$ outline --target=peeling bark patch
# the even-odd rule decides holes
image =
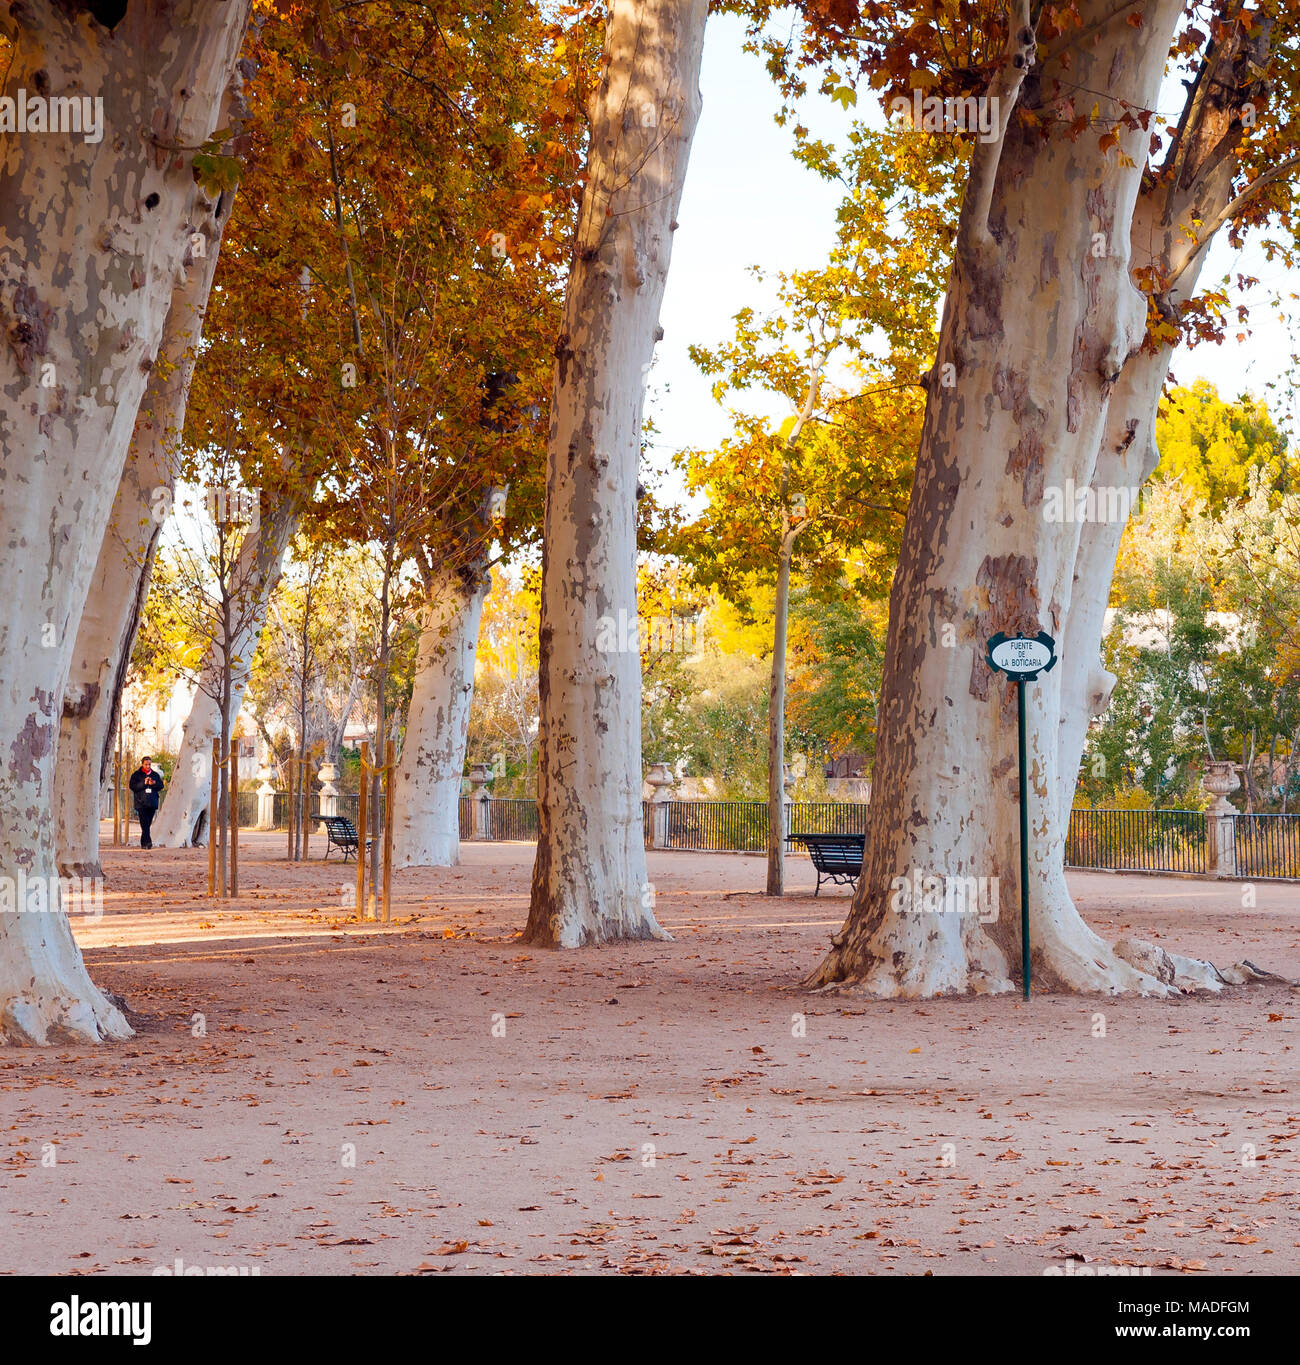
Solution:
[[[52,751],[54,728],[47,719],[43,724],[33,711],[11,745],[10,777],[18,784],[39,781],[38,762]]]
[[[1046,288],[1059,276],[1059,264],[1056,252],[1056,235],[1054,231],[1045,236],[1040,262],[1039,279],[1039,287]]]
[[[1081,418],[1083,375],[1085,364],[1084,324],[1082,322],[1076,327],[1072,352],[1071,367],[1067,388],[1066,414],[1068,431],[1073,433],[1078,431]]]
[[[1022,505],[1027,509],[1038,508],[1042,503],[1044,487],[1044,442],[1037,426],[1028,426],[1023,429],[1017,444],[1009,453],[1004,474],[1017,480],[1021,486]]]
[[[984,595],[989,605],[976,617],[974,637],[977,645],[999,631],[1009,634],[1034,634],[1039,630],[1040,602],[1037,584],[1037,557],[1014,555],[986,557],[976,574],[976,585]],[[982,701],[988,698],[991,675],[981,647],[977,647],[973,652],[969,693]]]
[[[575,356],[574,350],[570,347],[568,335],[563,333],[557,340],[554,353],[556,358],[558,387],[562,389],[567,386],[569,367]]]
[[[1027,402],[1027,381],[1022,373],[999,364],[995,369],[992,387],[994,395],[998,397],[1004,410],[1010,410],[1019,422],[1026,412]]]
[[[1106,259],[1085,251],[1082,257],[1081,273],[1086,303],[1075,331],[1070,373],[1067,385],[1067,429],[1073,433],[1079,429],[1086,398],[1086,387],[1091,375],[1100,375],[1105,389],[1115,377],[1105,374],[1103,362],[1108,350],[1107,339],[1097,325],[1098,313],[1102,306],[1102,272],[1106,267]],[[1094,237],[1101,237],[1109,250],[1114,238],[1115,221],[1114,206],[1103,191],[1094,187],[1087,193],[1085,201]]]
[[[49,306],[39,299],[34,288],[29,285],[20,285],[15,288],[11,308],[11,321],[7,331],[10,344],[15,353],[20,368],[24,374],[30,374],[35,366],[36,359],[47,354],[53,314]]]
[[[1003,283],[1001,275],[993,270],[983,271],[971,270],[968,282],[966,324],[967,335],[973,340],[1000,339],[1004,331],[1001,307]],[[991,229],[997,237],[995,226],[990,223]]]
[[[70,695],[65,695],[63,710],[64,717],[79,720],[87,718],[94,710],[101,694],[100,684],[92,682],[80,690],[79,696],[74,698]]]
[[[1009,452],[1004,472],[1021,483],[1022,503],[1027,509],[1041,505],[1043,490],[1044,443],[1041,435],[1042,416],[1029,397],[1027,379],[1022,372],[1000,365],[994,371],[992,391],[1004,410],[1011,412],[1021,433],[1016,446]]]

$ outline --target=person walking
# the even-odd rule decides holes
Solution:
[[[151,758],[146,755],[141,761],[141,766],[130,777],[129,786],[134,796],[134,804],[141,831],[141,849],[153,848],[150,832],[152,821],[158,809],[160,795],[164,786],[164,780],[161,773],[153,768]]]

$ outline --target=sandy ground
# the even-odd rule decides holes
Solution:
[[[842,888],[813,899],[810,864],[794,859],[787,899],[766,900],[760,859],[726,855],[650,854],[659,916],[676,940],[555,955],[521,946],[532,846],[467,844],[462,868],[398,874],[393,927],[349,923],[338,861],[288,865],[281,837],[244,835],[238,908],[207,900],[205,852],[109,850],[104,918],[77,926],[94,977],[129,1001],[139,1037],[116,1047],[0,1050],[0,1272],[148,1273],[173,1263],[263,1273],[795,1272],[1028,1273],[1087,1265],[1165,1273],[1283,1273],[1300,1267],[1300,1100],[1296,1088],[1299,997],[1279,982],[1237,990],[1226,998],[1164,1002],[1055,996],[890,1003],[821,998],[799,990],[849,903]],[[1127,932],[1224,963],[1244,957],[1300,979],[1300,886],[1261,882],[1248,909],[1239,885],[1084,873],[1071,880],[1088,921],[1111,938]]]

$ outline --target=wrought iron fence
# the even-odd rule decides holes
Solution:
[[[667,847],[675,849],[710,851],[761,851],[766,849],[768,834],[768,812],[766,803],[753,801],[672,801],[667,803]]]
[[[667,802],[666,848],[703,851],[762,852],[767,848],[768,812],[766,801],[694,801]],[[867,808],[866,804],[827,802],[796,802],[790,804],[790,833],[864,833]],[[488,838],[495,841],[534,841],[538,834],[537,804],[534,799],[494,798],[488,799]],[[476,835],[476,797],[460,796],[458,808],[460,838],[471,841]],[[239,823],[244,829],[257,827],[259,798],[254,788],[239,792]],[[271,830],[282,831],[287,828],[287,793],[273,795]],[[337,797],[337,813],[358,822],[359,795],[345,792]],[[655,802],[643,801],[641,807],[645,847],[653,847]],[[382,826],[384,802],[381,794],[378,823],[372,810],[367,814],[372,833]],[[318,817],[319,798],[313,794],[308,814]]]
[[[489,839],[496,841],[535,841],[538,836],[538,817],[536,800],[506,798],[489,800]]]
[[[869,806],[864,803],[810,802],[796,802],[791,804],[789,833],[865,834]]]
[[[238,792],[238,810],[240,827],[250,829],[257,827],[259,800],[257,790],[249,789]],[[288,793],[276,792],[272,804],[272,824],[267,828],[279,831],[287,830],[288,808]],[[342,793],[336,799],[336,814],[350,818],[355,825],[359,817],[359,793]],[[320,795],[313,793],[309,799],[307,812],[312,821],[320,818]],[[382,821],[386,799],[381,791],[379,799],[379,826],[382,830]],[[373,803],[368,810],[368,823],[373,833],[376,822]],[[470,837],[473,825],[465,826],[462,812],[462,836]]]
[[[1207,824],[1204,812],[1175,810],[1074,810],[1071,814],[1066,843],[1065,862],[1068,867],[1110,870],[1205,873],[1207,865]]]
[[[1300,814],[1257,814],[1253,815],[1239,815],[1233,818],[1233,845],[1236,876],[1248,878],[1300,878]]]
[[[1214,817],[1200,811],[1160,810],[1075,809],[1071,813],[1065,848],[1065,866],[1080,869],[1205,874],[1211,865],[1209,839],[1213,837]],[[666,849],[762,853],[768,844],[768,809],[765,801],[688,800],[666,802]],[[1232,833],[1224,852],[1223,875],[1245,878],[1300,878],[1300,813],[1286,814],[1231,815]],[[790,833],[865,833],[868,807],[865,803],[795,802],[789,806]],[[492,798],[488,802],[488,838],[498,841],[535,841],[538,834],[538,812],[534,799]],[[473,840],[476,830],[476,798],[466,795],[458,800],[460,838]],[[257,826],[258,793],[248,787],[239,792],[239,824],[247,830]],[[337,813],[357,822],[360,795],[348,793],[337,796]],[[274,794],[272,830],[286,830],[288,795]],[[642,802],[645,847],[653,847],[656,803]],[[382,828],[384,801],[381,793],[378,819],[369,811],[370,833]],[[105,791],[101,807],[102,819],[112,818],[112,791]],[[309,814],[318,817],[319,797],[313,794]]]

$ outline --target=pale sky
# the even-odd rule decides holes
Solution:
[[[745,269],[753,263],[771,271],[812,267],[822,262],[832,242],[839,191],[793,161],[790,134],[773,123],[779,97],[760,61],[741,52],[743,25],[731,16],[713,16],[709,21],[702,78],[703,110],[692,151],[662,313],[664,333],[651,379],[648,409],[659,429],[651,463],[660,468],[674,449],[715,445],[731,426],[686,352],[689,344],[715,344],[733,335],[733,315],[746,304],[763,310],[763,295]],[[1287,333],[1256,309],[1251,340],[1179,353],[1173,369],[1180,384],[1205,375],[1230,399],[1248,387],[1262,397],[1266,381],[1280,377],[1292,348]],[[1259,276],[1264,285],[1285,281],[1284,271],[1250,250],[1241,261],[1221,234],[1201,283],[1238,268]],[[831,101],[813,96],[807,101],[801,118],[816,134],[832,141],[849,126],[849,116]],[[1296,412],[1269,398],[1277,419],[1288,419],[1294,440]]]

